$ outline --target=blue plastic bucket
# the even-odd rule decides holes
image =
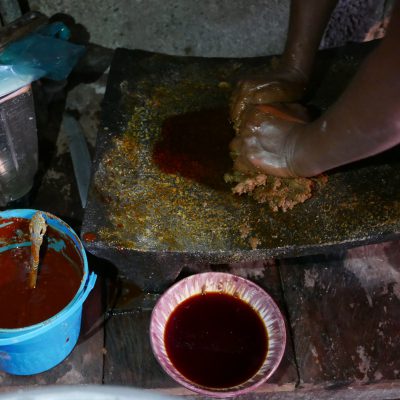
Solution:
[[[75,296],[65,308],[47,320],[37,324],[17,329],[0,329],[0,370],[16,375],[32,375],[48,370],[63,361],[73,349],[79,337],[81,322],[82,306],[87,297],[94,286],[97,276],[93,273],[89,274],[87,259],[82,243],[74,231],[64,222],[53,215],[43,212],[47,224],[60,233],[71,239],[82,259],[83,273],[81,284]],[[3,220],[13,218],[23,218],[30,219],[37,210],[27,209],[17,209],[0,212],[0,231],[3,226]],[[0,253],[16,246],[30,246],[31,242],[21,243],[0,243]]]

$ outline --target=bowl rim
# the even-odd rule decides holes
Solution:
[[[153,309],[151,315],[149,334],[152,351],[159,364],[162,368],[174,381],[192,391],[201,394],[221,398],[232,397],[247,393],[254,390],[263,384],[273,375],[280,364],[285,353],[287,337],[285,320],[279,307],[269,294],[260,286],[253,282],[240,276],[223,272],[203,272],[186,277],[178,281],[169,288],[161,295]],[[160,312],[159,310],[167,298],[180,287],[191,280],[200,279],[205,279],[208,277],[215,279],[227,278],[244,284],[248,287],[254,289],[269,301],[274,309],[273,311],[276,316],[276,320],[281,337],[278,355],[274,363],[265,375],[253,383],[246,387],[241,387],[245,382],[239,385],[218,390],[218,388],[208,388],[191,381],[182,374],[175,368],[173,375],[161,356],[159,347],[155,342],[154,338],[157,336],[156,331],[156,314]],[[264,318],[260,314],[260,317],[264,324],[268,337],[268,341],[270,344],[270,332],[265,322]],[[181,304],[184,300],[196,294],[193,294],[186,297],[177,303]],[[255,306],[247,302],[254,310]],[[171,314],[171,313],[166,316],[166,322]],[[240,300],[247,301],[239,296]],[[165,324],[162,330],[165,331]]]

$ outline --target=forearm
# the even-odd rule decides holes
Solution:
[[[318,49],[323,34],[331,13],[338,0],[291,0],[289,26],[286,44],[281,63],[284,69],[295,70],[304,76],[305,80],[309,80],[316,52]]]
[[[324,115],[314,122],[306,126],[293,138],[289,148],[290,168],[296,175],[311,176],[332,168],[376,154],[400,143],[400,53],[397,48],[397,43],[400,36],[400,3],[397,3],[387,35],[380,45],[370,56],[363,65],[344,94]]]

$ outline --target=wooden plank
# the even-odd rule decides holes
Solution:
[[[192,393],[177,384],[162,370],[152,353],[149,336],[149,328],[151,313],[152,301],[155,302],[156,297],[143,296],[142,303],[143,307],[138,304],[137,300],[120,304],[122,308],[113,315],[107,323],[105,336],[107,352],[105,357],[104,384],[111,384],[130,385],[143,388],[155,388],[161,390],[167,390],[180,395],[188,395]],[[289,332],[286,350],[282,363],[270,381],[259,390],[270,391],[274,388],[285,388],[285,390],[293,390],[298,381],[298,377]],[[262,276],[256,280],[275,300],[284,312],[284,307],[282,301],[282,294],[278,270],[274,265],[263,268]],[[213,267],[214,270],[234,270],[238,272],[239,265],[222,265]],[[252,266],[247,264],[241,266],[242,272]],[[126,309],[129,304],[138,308],[130,310]],[[205,265],[203,270],[208,269]]]
[[[301,384],[313,385],[318,384],[338,386],[350,383],[368,384],[385,380],[399,382],[400,374],[400,267],[400,250],[399,241],[355,248],[340,254],[310,257],[284,261],[280,268],[285,298],[290,318]]]
[[[27,376],[15,376],[0,372],[0,383],[2,391],[8,391],[12,389],[53,384],[62,384],[66,385],[79,384],[101,384],[103,375],[104,339],[104,331],[102,325],[102,309],[101,282],[99,281],[84,304],[80,337],[77,345],[69,356],[61,363],[50,370],[37,375]]]
[[[107,351],[105,355],[104,376],[104,384],[132,385],[136,387],[147,388],[163,388],[176,386],[174,382],[164,373],[154,357],[151,349],[149,337],[149,326],[151,311],[137,311],[129,314],[117,315],[112,316],[106,325],[105,335]]]
[[[280,386],[284,386],[288,389],[292,387],[294,388],[298,381],[298,374],[292,344],[290,328],[287,322],[286,307],[284,300],[279,271],[272,259],[261,263],[265,268],[260,270],[256,276],[252,275],[252,270],[256,270],[260,268],[260,262],[254,262],[231,264],[229,266],[230,272],[247,276],[261,287],[274,299],[281,311],[286,321],[287,333],[287,340],[285,353],[281,363],[276,372],[264,386],[266,391],[269,391],[268,386],[273,385]]]

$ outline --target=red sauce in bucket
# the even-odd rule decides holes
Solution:
[[[206,293],[193,296],[184,301],[173,311],[166,324],[164,336],[164,340],[168,356],[175,367],[184,376],[197,384],[211,388],[226,388],[235,386],[246,381],[256,374],[262,365],[267,354],[268,344],[267,332],[261,317],[249,304],[229,294],[213,293]]]
[[[36,288],[30,290],[29,286],[30,246],[13,248],[0,253],[0,327],[9,329],[25,327],[44,321],[58,313],[73,299],[79,288],[83,274],[83,261],[72,240],[48,225],[41,252],[37,284]],[[20,243],[29,241],[29,220],[16,218],[8,220],[2,220],[2,224],[12,221],[13,223],[0,229],[0,241],[6,244]],[[64,241],[65,246],[60,252],[53,248],[61,244],[60,240]]]

